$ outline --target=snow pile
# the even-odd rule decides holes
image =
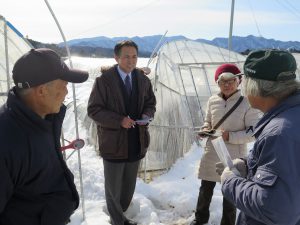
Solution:
[[[194,210],[196,206],[200,184],[201,181],[197,178],[199,163],[203,149],[194,144],[186,155],[175,163],[171,169],[164,174],[153,179],[153,181],[148,184],[138,177],[136,189],[132,203],[126,213],[126,216],[136,221],[141,225],[180,225],[189,224],[194,218]],[[85,147],[80,150],[84,189],[85,209],[85,221],[82,221],[82,210],[81,206],[77,209],[71,218],[71,225],[109,225],[109,218],[106,207],[104,189],[104,180],[102,159],[98,156],[94,146],[90,145],[86,142]],[[210,209],[211,213],[211,217],[208,224],[219,224],[222,212],[222,195],[220,189],[220,184],[217,184],[215,190]],[[64,124],[64,131],[65,139],[72,140],[76,139],[73,106],[68,109]],[[76,84],[77,106],[87,102],[92,86],[93,80],[91,79],[82,84]],[[68,160],[68,165],[75,175],[75,181],[80,191],[79,181],[78,162],[77,151]],[[79,117],[79,137],[85,140],[88,140],[88,133]],[[71,84],[69,90],[69,94],[66,100],[67,105],[72,101],[71,94],[72,96]],[[66,150],[68,156],[73,150]]]

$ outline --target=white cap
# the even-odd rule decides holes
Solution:
[[[218,82],[222,79],[223,80],[227,80],[231,78],[235,78],[240,74],[236,74],[236,75],[232,73],[228,72],[223,72],[225,73],[220,74],[217,81]]]

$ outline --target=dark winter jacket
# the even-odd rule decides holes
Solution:
[[[79,200],[72,174],[67,167],[62,157],[60,150],[60,136],[62,123],[65,113],[65,106],[63,106],[58,114],[49,115],[43,119],[24,105],[15,94],[13,90],[11,90],[7,99],[7,103],[0,108],[0,138],[1,142],[0,155],[0,225],[63,225],[78,206]]]
[[[255,138],[257,139],[249,155],[247,164],[249,169],[247,179],[235,176],[226,178],[222,187],[222,191],[225,197],[234,203],[241,212],[238,218],[237,225],[300,225],[300,91],[287,99],[266,113],[258,123],[254,132]]]
[[[129,114],[124,96],[125,90],[120,85],[121,79],[117,69],[117,65],[115,65],[101,75],[100,77],[96,78],[89,100],[88,107],[88,115],[96,122],[98,131],[99,148],[101,156],[105,159],[112,160],[121,159],[128,159],[128,129],[122,128],[121,123],[124,117],[129,115]],[[137,83],[137,99],[136,118],[131,119],[140,119],[143,113],[151,117],[153,117],[155,112],[155,107],[156,101],[149,78],[144,75],[141,70],[135,69],[132,73],[133,79],[136,79]],[[140,158],[144,157],[149,144],[150,138],[147,126],[138,126],[140,149]]]

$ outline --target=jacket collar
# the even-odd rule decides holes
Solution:
[[[236,89],[238,90],[227,99],[225,101],[238,99],[241,95],[241,90],[240,89]],[[220,92],[219,91],[218,96],[223,99],[224,99],[223,96],[224,95]]]
[[[263,116],[257,124],[254,131],[254,135],[255,137],[259,136],[259,135],[267,124],[274,118],[278,116],[281,113],[293,107],[300,105],[300,91],[297,91],[296,93],[290,96],[286,99],[284,100],[276,106],[274,107],[263,115]]]
[[[6,107],[8,108],[10,113],[18,120],[20,120],[33,128],[38,128],[46,130],[52,130],[53,121],[58,117],[62,117],[63,118],[65,114],[66,108],[65,106],[62,106],[59,113],[57,114],[50,114],[45,117],[45,119],[41,118],[40,116],[25,105],[17,95],[14,86],[9,92],[7,100]]]
[[[111,93],[117,96],[117,99],[123,99],[123,95],[122,91],[119,87],[119,82],[117,82],[121,79],[117,68],[118,66],[117,64],[112,67],[108,69],[105,73],[104,81],[105,79],[106,81],[106,85],[107,85],[111,86],[111,90],[114,90],[114,93]],[[145,88],[144,81],[145,78],[143,74],[140,74],[139,70],[135,69],[131,72],[131,77],[135,76],[137,81],[137,86],[138,90],[137,93],[142,93]],[[141,94],[138,94],[138,111],[141,112],[142,110],[142,105],[140,104],[142,96]],[[122,101],[120,102],[123,113],[126,113],[126,108],[124,102],[125,101]]]

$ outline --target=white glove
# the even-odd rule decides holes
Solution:
[[[240,176],[240,175],[237,169],[234,167],[230,170],[229,167],[226,167],[221,175],[221,182],[222,186],[225,180],[226,179],[230,176],[234,175],[235,176]]]
[[[233,160],[233,165],[238,172],[239,176],[244,177],[242,178],[246,178],[248,171],[247,172],[247,167],[245,163],[242,159],[237,158]],[[224,166],[222,162],[217,162],[216,165],[216,171],[218,175],[221,175],[225,167]]]

